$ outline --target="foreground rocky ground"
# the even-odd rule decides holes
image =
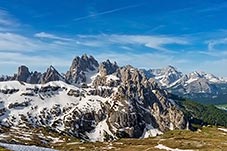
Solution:
[[[94,151],[92,150],[101,151],[105,150],[112,151],[118,150],[125,151],[148,151],[159,150],[182,151],[190,151],[194,150],[194,151],[198,150],[207,151],[222,151],[227,150],[227,129],[214,127],[203,127],[194,132],[186,130],[176,130],[170,131],[160,136],[150,138],[142,139],[121,139],[116,141],[106,142],[81,142],[80,140],[74,139],[67,137],[62,136],[55,142],[50,143],[46,147],[52,148],[57,150],[68,151],[76,151],[80,150],[87,151]],[[23,143],[32,144],[38,144],[35,140],[26,142],[25,139]],[[49,133],[43,132],[43,137],[54,137],[55,134],[52,134],[52,136],[44,136]],[[5,151],[5,149],[0,149],[0,151]],[[42,130],[40,130],[36,133],[40,132],[40,134]]]

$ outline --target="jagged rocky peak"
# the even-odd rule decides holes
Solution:
[[[112,110],[109,115],[109,121],[115,128],[120,129],[125,129],[121,131],[120,130],[118,135],[123,135],[127,134],[129,138],[130,137],[138,137],[142,135],[146,129],[150,126],[154,128],[160,128],[160,130],[165,131],[171,129],[179,128],[180,129],[185,128],[186,122],[183,113],[175,107],[170,106],[175,106],[168,101],[167,91],[163,91],[157,86],[156,82],[151,79],[148,80],[145,76],[144,73],[139,71],[138,69],[131,66],[120,67],[117,73],[121,80],[121,82],[118,87],[117,92],[113,94],[113,100],[116,101],[116,104],[124,104],[124,106],[118,106],[118,110]]]
[[[51,65],[47,70],[46,72],[42,74],[41,81],[42,84],[52,81],[57,81],[62,80],[60,81],[65,81],[63,76]]]
[[[80,57],[78,56],[73,59],[72,64],[70,68],[70,71],[86,71],[91,70],[91,71],[95,70],[95,67],[96,69],[99,65],[97,61],[98,60],[95,60],[93,56],[88,56],[85,54],[83,55],[81,56],[83,57]]]
[[[14,76],[10,77],[11,76],[7,76],[7,78],[3,80],[6,81],[11,80],[15,80],[22,81],[27,83],[36,84],[40,83],[40,79],[42,75],[41,73],[36,71],[34,72],[30,72],[28,67],[25,66],[25,65],[21,65],[23,66],[18,67],[18,71],[16,75],[15,73]]]
[[[193,78],[193,79],[202,77],[202,76],[199,72],[195,71],[193,72],[192,72],[188,74],[188,78]]]
[[[166,70],[171,71],[177,71],[177,70],[174,66],[170,65],[169,64],[166,68]]]
[[[11,77],[7,75],[1,75],[0,77],[0,81],[8,81],[13,77]]]
[[[159,84],[159,85],[163,86],[167,86],[170,85],[184,76],[183,75],[181,72],[177,71],[178,70],[174,67],[170,65],[165,68],[159,69],[152,69],[148,71],[145,71],[147,77],[154,78],[156,79]]]
[[[16,80],[26,82],[29,77],[31,73],[29,72],[29,68],[24,65],[23,65],[19,67],[18,68],[18,72],[16,78]]]
[[[107,60],[101,63],[99,67],[99,74],[100,72],[101,76],[105,76],[113,73],[116,72],[116,71],[119,67],[115,61],[114,63],[110,62],[110,61],[108,58]]]
[[[211,83],[218,83],[225,82],[223,80],[217,77],[212,74],[209,74],[209,73],[194,71],[196,72],[192,72],[188,74],[188,78],[191,79],[189,78],[194,79],[199,79],[200,78],[205,79]]]
[[[175,75],[176,77],[177,78],[182,77],[182,73],[180,72],[174,67],[170,65],[168,66],[167,67],[162,69],[161,72],[163,72],[163,74],[168,75]]]
[[[78,56],[73,59],[72,64],[70,67],[69,72],[68,70],[65,76],[68,81],[73,84],[77,84],[89,82],[89,77],[87,76],[92,76],[90,75],[96,73],[98,68],[99,64],[94,58],[93,56],[88,56],[85,54],[80,57]]]
[[[35,72],[31,72],[31,74],[29,78],[27,79],[27,83],[36,84],[38,84],[42,82],[40,81],[42,76],[42,73],[41,72],[33,71]]]
[[[144,82],[145,79],[146,81],[146,77],[143,72],[142,74],[138,69],[131,66],[132,65],[126,65],[128,66],[121,67],[119,71],[120,76],[123,83],[134,82],[139,83]]]

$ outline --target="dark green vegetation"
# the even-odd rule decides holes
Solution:
[[[196,125],[199,126],[208,125],[223,126],[227,127],[227,112],[224,110],[218,108],[214,105],[208,104],[203,104],[193,101],[186,99],[181,99],[177,98],[179,106],[186,116],[187,120],[188,119],[192,129],[194,128],[192,127]],[[176,100],[176,96],[174,96],[175,98]]]
[[[197,102],[204,104],[226,104],[227,102],[227,94],[217,94],[219,95],[211,94],[196,94],[193,96],[184,96],[184,97],[192,99],[190,100],[195,100]]]
[[[176,94],[181,96],[185,98],[188,98],[197,102],[204,104],[216,104],[214,105],[221,104],[227,104],[227,84],[225,83],[221,83],[219,84],[215,84],[213,85],[213,89],[215,89],[215,92],[213,93],[193,93],[182,95],[176,92]]]

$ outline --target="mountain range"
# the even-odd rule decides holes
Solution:
[[[177,71],[174,67],[170,66],[164,69],[146,70],[138,69],[129,65],[121,67],[109,60],[99,63],[92,56],[83,55],[74,58],[69,69],[65,74],[61,74],[51,65],[44,73],[36,72],[30,72],[27,66],[20,66],[17,73],[12,76],[2,76],[0,84],[0,139],[7,141],[12,141],[12,135],[15,141],[16,134],[20,133],[19,140],[26,139],[31,140],[28,130],[41,127],[50,129],[58,133],[90,141],[102,141],[111,140],[128,137],[135,138],[144,138],[159,135],[167,131],[177,129],[190,129],[194,114],[186,114],[186,110],[179,101],[182,100],[169,92],[176,92],[182,94],[205,93],[210,94],[217,93],[216,85],[225,84],[225,81],[210,74],[196,72],[186,75]],[[44,144],[50,142],[57,141],[48,137],[48,139],[39,134],[38,136]]]
[[[184,74],[172,66],[168,66],[168,67],[160,69],[141,70],[146,74],[147,78],[153,78],[158,83],[160,87],[166,89],[171,93],[184,97],[188,98],[207,104],[213,104],[226,103],[227,89],[227,81],[212,74],[207,73],[195,71],[188,74]]]
[[[167,66],[166,68],[158,69],[151,69],[147,70],[143,69],[138,69],[140,73],[145,75],[147,79],[154,79],[158,83],[159,87],[168,90],[168,92],[184,97],[188,98],[207,104],[215,104],[226,103],[227,91],[227,81],[212,74],[207,73],[198,71],[190,72],[192,73],[185,74],[179,71],[173,66]],[[105,72],[109,75],[113,73],[119,68],[116,62],[112,63],[108,60],[104,62],[99,65],[98,61],[92,56],[87,56],[86,54],[81,57],[77,56],[73,61],[72,64],[67,72],[61,75],[52,65],[43,73],[35,71],[34,72],[30,72],[28,67],[23,65],[19,67],[17,73],[12,76],[7,75],[5,76],[0,76],[0,81],[9,81],[16,80],[32,84],[44,84],[51,81],[61,81],[78,86],[82,84],[90,83],[91,81],[90,77],[95,74],[99,72]]]

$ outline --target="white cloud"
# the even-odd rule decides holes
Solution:
[[[169,44],[173,44],[184,45],[189,44],[189,42],[186,38],[180,37],[176,37],[164,35],[160,36],[144,35],[119,35],[115,34],[109,35],[104,34],[100,35],[79,35],[79,37],[81,41],[82,45],[85,40],[87,44],[92,43],[99,43],[100,46],[102,42],[102,45],[111,45],[118,44],[122,46],[133,45],[139,45],[155,49],[157,50],[166,51],[169,49],[165,48],[165,45]]]
[[[7,11],[0,8],[0,31],[12,31],[16,30],[17,27],[21,25],[20,24],[17,19],[16,19]]]
[[[25,64],[33,66],[47,66],[51,65],[62,66],[70,65],[71,61],[70,59],[70,62],[67,58],[47,56],[28,55],[26,55],[21,53],[7,52],[0,52],[0,64],[14,64],[16,65]]]
[[[27,55],[22,53],[8,52],[0,52],[0,64],[1,72],[0,74],[7,74],[11,73],[11,74],[16,72],[18,66],[23,65],[25,65],[29,67],[31,71],[38,70],[39,72],[39,70],[43,72],[51,65],[52,65],[58,69],[64,69],[58,71],[63,71],[65,72],[69,67],[71,63],[71,59],[73,58],[67,58],[60,56],[58,57],[46,55],[42,56],[36,55]]]
[[[224,38],[220,39],[210,40],[206,42],[208,45],[208,50],[213,51],[211,50],[215,50],[215,47],[222,44],[227,44],[227,38]]]
[[[44,38],[52,40],[58,40],[54,42],[60,44],[64,45],[73,46],[77,45],[77,46],[98,47],[105,47],[109,48],[109,47],[118,45],[120,47],[118,48],[126,47],[130,48],[129,45],[136,45],[163,51],[168,51],[168,48],[165,48],[165,45],[171,44],[184,45],[189,44],[189,40],[183,37],[178,37],[163,35],[159,36],[147,35],[123,35],[113,34],[109,35],[105,34],[95,35],[75,35],[74,38],[69,38],[61,37],[56,35],[43,32],[40,33],[36,33],[33,37],[40,38]]]
[[[39,32],[41,33],[37,33],[33,36],[35,37],[42,38],[51,39],[58,40],[67,41],[71,41],[73,40],[69,38],[65,38],[61,37],[51,34],[44,32]]]
[[[144,68],[148,69],[155,68],[160,68],[165,67],[169,65],[172,65],[178,67],[181,65],[179,64],[188,64],[188,60],[184,60],[181,58],[176,58],[173,56],[165,55],[158,53],[146,53],[142,54],[126,53],[118,53],[110,52],[108,53],[103,53],[95,55],[95,59],[96,58],[101,61],[103,61],[107,59],[110,59],[111,61],[115,61],[121,66],[129,64],[134,66],[138,68]]]
[[[5,51],[26,51],[37,50],[39,46],[38,43],[36,43],[32,40],[28,38],[17,34],[9,33],[0,33],[0,50]]]
[[[198,52],[196,53],[201,54],[209,56],[216,57],[220,58],[225,57],[227,56],[227,50],[223,50],[218,52],[217,51],[213,51],[213,49],[209,51],[193,51],[189,53],[193,53]]]
[[[164,48],[164,45],[169,44],[178,44],[183,45],[188,44],[188,40],[187,42],[185,39],[178,37],[160,36],[153,36],[135,35],[111,35],[110,40],[117,43],[128,44],[137,44],[144,45],[144,46],[159,50],[166,50],[168,49]]]
[[[226,68],[227,64],[227,59],[218,59],[216,60],[208,60],[204,62],[197,66],[199,67],[196,68],[203,69],[204,69],[204,71],[215,74],[217,76],[223,77],[227,77],[227,72]]]
[[[6,51],[23,52],[42,51],[60,51],[69,50],[73,50],[76,48],[75,43],[70,43],[63,41],[56,40],[52,41],[43,41],[39,39],[35,38],[28,37],[21,35],[13,33],[5,32],[0,32],[0,51]]]

